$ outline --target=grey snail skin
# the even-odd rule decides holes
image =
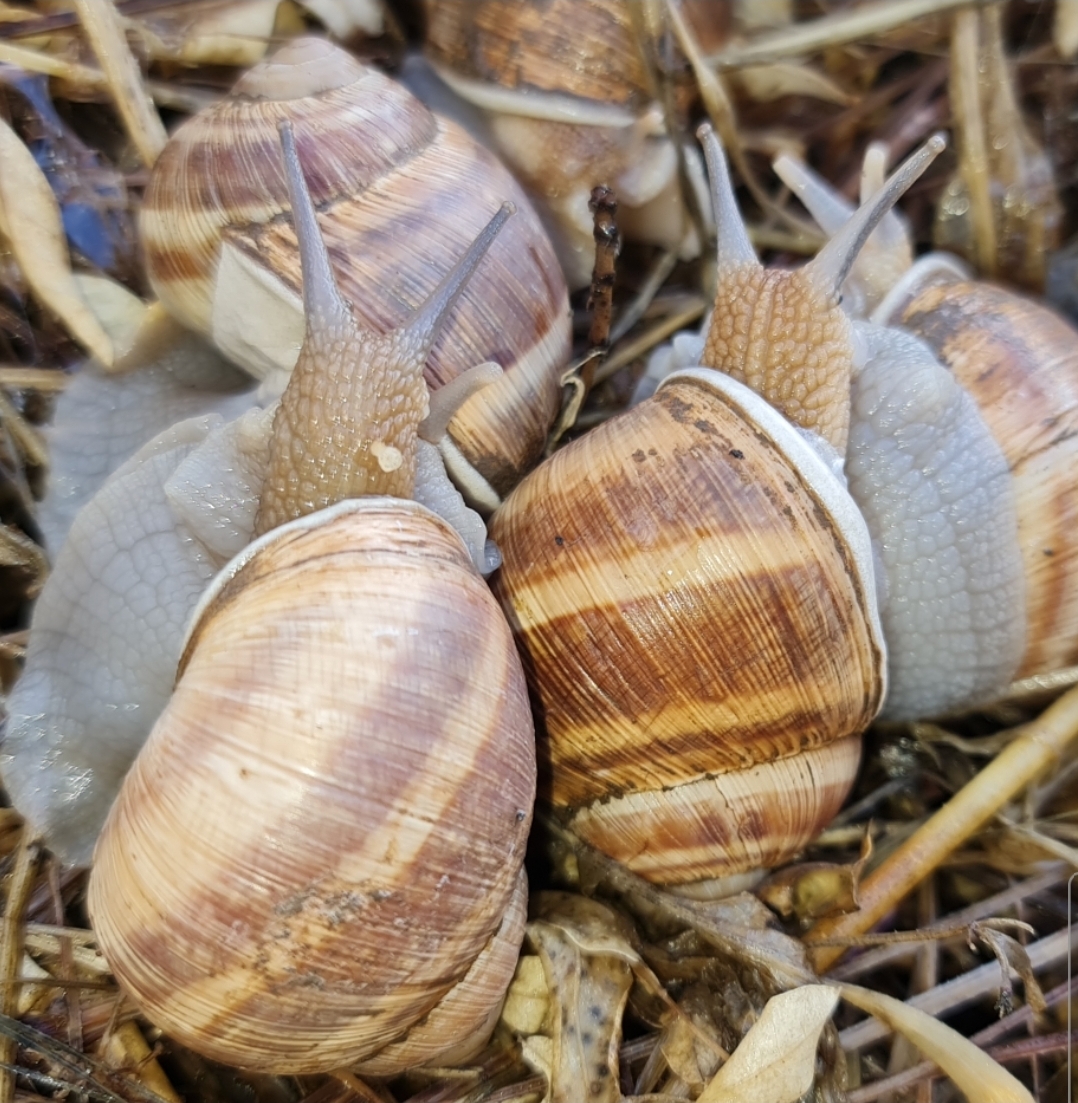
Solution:
[[[1078,493],[1073,476],[1078,447],[1078,330],[1049,307],[1000,285],[973,279],[964,263],[946,253],[931,253],[915,260],[905,224],[893,214],[854,266],[846,285],[851,310],[887,332],[911,333],[945,369],[946,381],[968,395],[1004,461],[1006,477],[990,478],[982,452],[963,453],[968,441],[954,440],[951,473],[955,497],[988,496],[976,524],[971,513],[966,523],[967,538],[978,550],[983,566],[965,568],[969,601],[1004,604],[1010,624],[1002,640],[1002,619],[986,637],[983,650],[1001,656],[994,669],[966,692],[941,693],[929,705],[915,700],[893,712],[906,717],[953,710],[1002,693],[1009,682],[1071,666],[1078,658],[1078,528]],[[774,168],[827,232],[833,233],[850,209],[848,203],[805,166],[786,156]],[[1017,601],[997,586],[982,562],[991,545],[1007,556],[1006,575],[1019,577]],[[887,151],[875,143],[866,150],[861,195],[870,194],[881,182]],[[908,515],[929,519],[939,514],[927,502]],[[851,471],[851,489],[857,498],[862,474]],[[1017,535],[1002,543],[1004,524]],[[902,387],[892,382],[896,402],[902,399]],[[894,583],[903,601],[905,583]]]
[[[383,336],[361,329],[334,281],[287,124],[282,131],[303,269],[307,338],[273,422],[266,478],[256,510],[256,540],[224,569],[203,596],[187,635],[174,693],[127,777],[95,850],[88,905],[100,947],[125,992],[167,1033],[209,1057],[249,1069],[299,1073],[359,1066],[375,1074],[466,1057],[486,1042],[513,971],[523,931],[526,884],[522,866],[534,791],[534,740],[525,682],[510,632],[459,536],[444,521],[411,499],[417,438],[429,407],[422,370],[436,332],[509,213],[500,211],[433,295],[404,326]]]

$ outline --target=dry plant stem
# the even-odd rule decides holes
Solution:
[[[675,250],[669,250],[660,255],[632,301],[624,307],[610,331],[610,343],[613,344],[622,339],[643,316],[676,265],[678,258]]]
[[[110,90],[128,133],[147,168],[153,165],[167,141],[165,129],[144,87],[138,65],[128,46],[119,16],[110,0],[75,0],[75,6],[87,37],[102,67]]]
[[[1021,730],[1021,735],[916,831],[860,884],[861,910],[817,923],[805,938],[810,945],[857,936],[866,933],[960,845],[987,822],[1044,770],[1054,765],[1078,736],[1078,689],[1073,689]],[[818,970],[824,972],[844,954],[844,947],[816,947],[812,956]]]
[[[617,260],[622,245],[616,219],[618,201],[614,191],[603,184],[593,189],[588,206],[593,215],[593,236],[595,244],[595,258],[588,304],[592,317],[588,341],[592,349],[605,349],[609,345],[613,308],[613,293]],[[595,367],[595,360],[591,359],[584,373],[585,386],[590,387]]]
[[[694,35],[681,13],[678,0],[666,0],[667,10],[678,44],[689,60],[696,78],[701,99],[731,161],[755,200],[761,208],[802,234],[812,234],[815,229],[813,224],[795,215],[785,207],[776,203],[759,182],[753,169],[746,157],[732,102],[721,80],[707,64]]]
[[[957,1011],[973,1002],[998,992],[1000,984],[1000,964],[994,959],[906,1001],[907,1005],[937,1017]],[[1068,954],[1078,942],[1078,929],[1063,928],[1037,942],[1025,947],[1034,970],[1055,966],[1065,962]],[[868,1018],[842,1031],[838,1039],[846,1051],[857,1050],[889,1036],[891,1028],[878,1019]]]
[[[604,362],[601,369],[596,374],[596,383],[600,382],[610,377],[623,367],[644,355],[667,338],[700,318],[707,308],[707,304],[701,299],[660,322],[632,341],[622,346]]]
[[[991,278],[996,275],[997,245],[990,190],[990,172],[986,145],[987,137],[981,109],[979,72],[981,14],[972,10],[962,10],[955,15],[952,41],[950,95],[956,126],[956,136],[961,174],[967,188],[971,207],[972,237],[975,244],[977,266],[981,274]]]
[[[48,450],[40,434],[26,422],[7,396],[0,390],[0,420],[7,429],[25,459],[33,466],[44,467],[48,466]]]
[[[960,932],[964,935],[970,923],[997,915],[1023,900],[1029,900],[1065,880],[1064,866],[1060,865],[1051,871],[1018,883],[984,900],[943,917],[932,925],[914,933],[927,937],[939,937],[942,931]],[[917,953],[917,945],[908,943],[901,944],[893,943],[875,948],[839,965],[829,973],[829,979],[849,981],[893,963],[907,959]]]
[[[708,64],[720,70],[735,69],[797,56],[888,32],[917,19],[961,8],[985,6],[993,0],[892,0],[885,2],[857,5],[852,10],[838,12],[756,37],[746,44],[734,44],[706,58]]]
[[[14,65],[24,70],[62,79],[83,90],[96,92],[108,87],[104,73],[94,68],[47,55],[26,47],[16,45],[7,41],[0,41],[0,61]]]
[[[9,1017],[16,1014],[20,987],[14,982],[18,976],[23,951],[22,936],[22,917],[33,886],[40,851],[36,841],[30,838],[29,830],[24,830],[10,878],[5,904],[0,945],[0,979],[4,983],[0,1000],[0,1011]],[[12,1103],[15,1089],[15,1078],[9,1067],[14,1063],[18,1048],[15,1040],[5,1035],[0,1040],[0,1060],[6,1068],[0,1073],[0,1103]]]
[[[17,390],[31,390],[43,393],[54,393],[64,390],[72,378],[60,370],[45,368],[34,368],[14,366],[0,366],[0,387]]]

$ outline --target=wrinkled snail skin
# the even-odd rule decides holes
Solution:
[[[566,286],[549,240],[516,182],[498,161],[454,124],[433,114],[400,85],[321,39],[297,39],[240,79],[231,96],[180,126],[156,164],[142,211],[141,228],[151,282],[162,301],[183,323],[211,337],[224,353],[277,389],[290,370],[303,333],[298,252],[287,210],[287,190],[277,155],[277,121],[291,119],[337,277],[361,324],[381,333],[402,324],[432,290],[499,203],[509,199],[519,212],[462,298],[432,350],[425,377],[433,390],[477,363],[495,359],[506,371],[503,380],[473,397],[452,421],[449,446],[478,471],[493,502],[537,460],[559,402],[559,377],[571,348]]]
[[[1011,680],[1056,670],[1078,661],[1078,498],[1073,473],[1078,454],[1078,331],[1050,308],[1003,287],[971,278],[962,262],[936,252],[913,262],[907,228],[894,220],[853,267],[850,300],[877,325],[905,329],[922,339],[969,397],[1003,457],[1009,483],[994,507],[997,534],[1004,517],[1018,532],[1007,541],[1007,574],[1017,576],[1022,593],[1017,601],[1004,599],[1012,614],[1010,637],[1021,645],[1007,668],[979,687],[980,692],[949,701],[951,708],[1000,694]],[[849,211],[849,205],[803,164],[781,157],[774,168],[828,233],[834,231]],[[862,196],[878,186],[887,152],[875,144],[866,152]],[[990,591],[989,576],[971,573],[969,577],[982,591]],[[1016,633],[1013,624],[1026,625]]]
[[[155,1024],[191,1048],[234,1066],[285,1073],[310,1073],[357,1065],[385,1075],[444,1058],[465,1059],[485,1043],[513,972],[523,932],[526,886],[522,865],[536,783],[534,736],[525,680],[508,626],[456,531],[423,506],[384,492],[408,483],[417,433],[428,410],[421,371],[438,327],[509,213],[504,208],[407,326],[381,337],[358,329],[335,286],[289,132],[282,133],[302,254],[308,337],[276,418],[257,528],[267,530],[220,572],[196,609],[181,658],[175,691],[129,774],[97,844],[88,904],[100,947],[122,987]],[[339,418],[355,426],[347,446],[365,495],[318,508],[302,458],[331,445]],[[282,471],[276,459],[299,457],[298,477]],[[324,467],[339,473],[341,457],[323,453]],[[321,396],[318,371],[338,380]]]
[[[490,529],[504,560],[492,583],[516,633],[539,712],[541,795],[586,839],[654,881],[684,882],[720,878],[783,861],[807,843],[838,809],[857,772],[860,734],[877,713],[887,692],[887,650],[879,621],[873,547],[862,513],[846,489],[840,468],[850,432],[850,382],[865,351],[837,302],[851,262],[880,217],[943,146],[939,139],[902,167],[810,265],[783,274],[760,267],[739,217],[718,141],[704,133],[719,230],[718,296],[707,336],[696,345],[702,364],[670,375],[655,395],[564,448],[527,477],[494,514]]]

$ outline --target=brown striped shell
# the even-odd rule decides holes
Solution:
[[[1022,679],[1078,663],[1078,455],[1078,332],[1054,311],[1007,289],[980,281],[947,279],[914,292],[906,303],[896,308],[891,318],[925,340],[973,398],[1011,468],[1026,589],[1026,649],[1017,677]]]
[[[371,1071],[385,1075],[448,1055],[459,1059],[484,1042],[512,974],[523,931],[526,892],[522,864],[534,790],[534,740],[526,688],[506,621],[448,525],[415,503],[377,497],[344,503],[273,531],[224,572],[189,638],[175,693],[130,774],[97,846],[88,898],[94,929],[116,977],[152,1020],[170,1035],[211,1057],[252,1069],[302,1074],[367,1062]]]
[[[457,94],[483,112],[495,147],[550,218],[562,263],[571,286],[585,286],[590,278],[593,253],[589,197],[595,185],[606,184],[618,193],[620,226],[627,237],[678,249],[689,231],[677,174],[677,153],[668,137],[649,71],[646,19],[635,20],[632,5],[613,0],[426,0],[425,53],[440,76]],[[672,42],[654,45],[680,111],[695,88],[687,62]],[[708,47],[722,40],[729,16],[727,6],[694,2],[683,13]],[[700,247],[694,236],[689,254]]]
[[[499,162],[454,124],[434,115],[399,84],[320,39],[298,39],[241,78],[230,96],[179,127],[155,166],[142,210],[141,230],[150,280],[161,300],[181,322],[213,338],[229,357],[261,376],[291,369],[303,334],[299,259],[276,131],[281,118],[294,121],[301,158],[341,288],[361,324],[381,333],[398,325],[417,308],[503,200],[511,201],[519,212],[494,247],[434,346],[426,371],[427,383],[436,389],[477,363],[493,359],[506,369],[503,380],[470,399],[449,426],[453,444],[496,491],[505,492],[538,457],[559,402],[559,375],[569,355],[570,330],[566,287],[548,238],[519,187]]]
[[[862,732],[880,708],[884,693],[884,648],[877,615],[868,533],[853,501],[799,432],[750,390],[707,368],[672,375],[655,396],[571,443],[525,479],[492,518],[492,532],[504,559],[493,585],[513,626],[539,709],[541,795],[566,814],[579,835],[653,881],[688,882],[775,864],[798,850],[836,813],[855,777]]]

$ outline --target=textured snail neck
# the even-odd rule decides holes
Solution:
[[[302,266],[306,333],[300,355],[275,416],[266,476],[255,524],[255,535],[346,499],[376,494],[412,498],[415,483],[417,434],[430,406],[423,370],[433,341],[464,285],[512,211],[508,204],[499,211],[424,304],[404,326],[381,336],[359,328],[335,281],[297,155],[290,123],[281,125],[282,145]]]
[[[720,273],[711,325],[707,333],[701,364],[721,371],[750,387],[791,421],[824,437],[844,456],[848,434],[850,408],[849,389],[853,363],[853,344],[849,321],[830,297],[800,273],[765,269],[758,265],[741,265]]]
[[[854,354],[852,330],[840,307],[840,289],[865,242],[896,201],[946,145],[941,135],[934,136],[852,215],[812,261],[795,273],[764,269],[756,259],[737,206],[721,146],[709,126],[698,130],[707,161],[718,233],[717,291],[712,321],[705,343],[702,364],[721,370],[753,388],[792,421],[823,436],[844,456],[849,428],[850,384]]]
[[[303,36],[293,40],[279,50],[269,59],[255,66],[240,78],[233,88],[233,94],[252,98],[281,101],[299,99],[352,84],[364,75],[365,67],[343,50],[323,39]]]

